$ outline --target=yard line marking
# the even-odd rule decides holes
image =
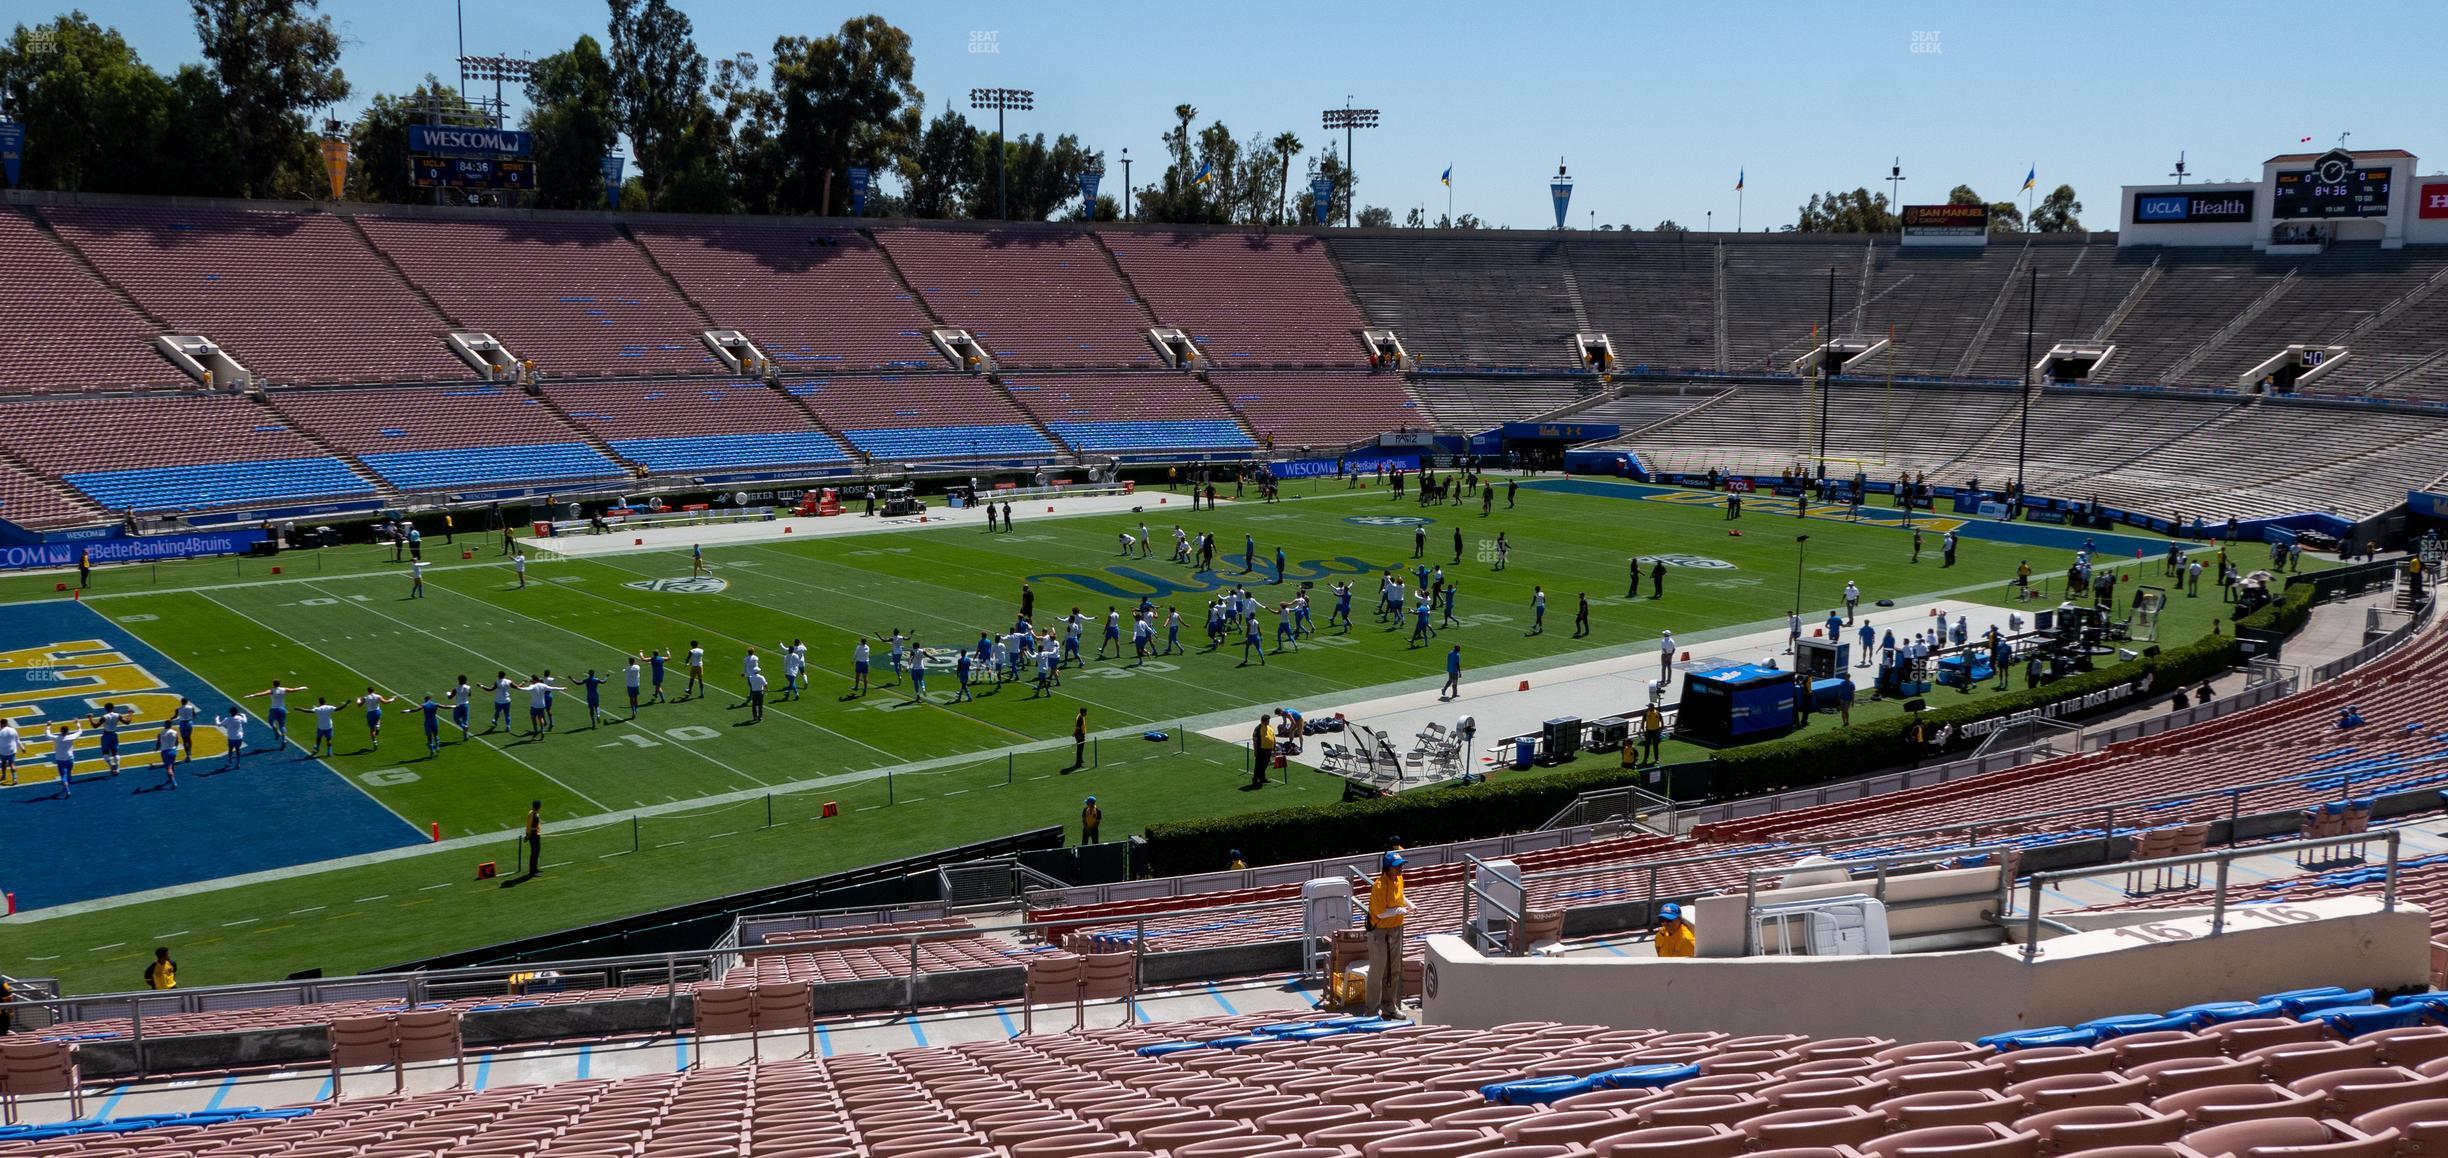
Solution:
[[[323,905],[317,905],[290,911],[290,915],[297,915],[322,910],[328,906]]]
[[[367,679],[369,683],[376,682],[362,670],[340,661],[324,651],[256,616],[247,613],[209,594],[203,594],[206,600],[225,610],[299,646],[359,677]],[[396,817],[421,836],[426,832],[413,821],[398,812],[353,777],[342,775],[327,764],[323,764],[331,773],[358,790]],[[496,751],[558,784],[561,782],[531,765],[517,755],[495,746]],[[607,807],[562,783],[564,788],[602,809]],[[345,605],[356,606],[353,602]]]
[[[497,745],[488,745],[497,752],[535,773],[560,786],[574,795],[599,809],[609,810],[608,806],[597,800],[557,777],[537,767],[506,747]],[[514,665],[500,663],[471,649],[456,643],[442,636],[436,635],[430,632],[422,632],[431,638],[495,664],[498,668],[507,668]],[[377,615],[396,623],[404,622],[383,613],[376,609],[366,605],[349,602],[345,602],[341,605],[368,613]],[[319,585],[310,583],[309,588],[328,595],[331,594]],[[362,676],[367,674],[360,670],[345,664],[340,665]],[[410,821],[411,828],[417,827]],[[238,614],[244,615],[242,611]]]
[[[158,941],[166,941],[178,937],[189,935],[191,931],[187,930],[179,930],[155,935],[151,940]]]
[[[754,642],[729,633],[694,623],[666,613],[641,606],[628,605],[606,596],[576,587],[563,587],[559,589],[586,595],[611,604],[633,614],[639,611],[644,611],[656,617],[686,626],[696,631],[745,645],[754,646]],[[860,740],[847,734],[825,726],[808,719],[786,713],[779,713],[781,718],[839,738],[889,758],[895,757],[895,753]],[[573,630],[518,611],[514,608],[501,608],[510,613],[562,631],[597,646],[608,646],[593,638]],[[728,692],[732,690],[729,686],[715,683],[709,680],[707,684],[708,688]],[[613,568],[629,574],[645,576],[646,573],[623,567]],[[477,598],[445,587],[444,590],[472,600]],[[755,776],[742,772],[743,776],[761,783],[768,783]],[[745,697],[744,691],[739,693],[744,703]],[[786,614],[797,614],[786,610]],[[720,761],[712,761],[720,765]],[[844,675],[847,673],[834,673]],[[726,768],[731,767],[725,763]]]
[[[430,891],[452,887],[453,882],[442,882],[422,887],[419,891]]]
[[[124,947],[125,942],[116,942],[105,945],[93,947],[87,951],[91,952],[101,952],[117,948]]]
[[[358,898],[352,903],[362,904],[387,899],[390,894],[378,894],[373,896]]]
[[[658,849],[678,846],[689,842],[685,840],[665,842],[651,846]]]

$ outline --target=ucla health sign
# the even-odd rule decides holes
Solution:
[[[2248,223],[2254,219],[2255,193],[2253,189],[2211,192],[2143,191],[2135,193],[2132,220],[2135,224]]]
[[[533,156],[533,139],[531,133],[493,128],[410,124],[409,129],[409,152],[413,155],[478,159],[528,158]]]

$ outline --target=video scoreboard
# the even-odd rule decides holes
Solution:
[[[417,157],[412,160],[411,184],[419,188],[491,189],[533,190],[534,186],[534,162],[522,160],[487,160],[441,157]]]
[[[2319,158],[2310,169],[2277,171],[2271,214],[2275,220],[2372,217],[2389,213],[2392,171],[2389,167],[2359,167],[2349,153],[2334,151]]]
[[[531,190],[535,188],[532,136],[523,132],[476,127],[414,124],[409,127],[410,176],[412,185],[424,188]]]

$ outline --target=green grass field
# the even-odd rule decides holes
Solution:
[[[1460,584],[1459,626],[1425,649],[1371,621],[1375,578],[1355,578],[1357,627],[1243,667],[1238,646],[1204,653],[1205,583],[1177,564],[1116,558],[1116,532],[1137,517],[1035,518],[1011,535],[953,526],[707,548],[722,594],[638,590],[628,584],[689,574],[685,549],[533,563],[523,591],[488,544],[468,563],[435,541],[428,599],[413,600],[388,550],[362,546],[262,560],[136,566],[101,573],[87,602],[223,692],[253,692],[275,677],[338,698],[372,686],[413,699],[454,682],[550,670],[565,684],[590,667],[611,676],[606,707],[619,712],[621,657],[642,649],[706,646],[711,694],[589,727],[575,692],[560,699],[559,731],[545,739],[483,734],[427,759],[413,714],[395,704],[383,749],[369,750],[355,712],[342,713],[332,768],[419,829],[439,822],[446,837],[492,836],[482,850],[447,849],[0,926],[0,958],[14,972],[60,975],[71,990],[124,989],[153,943],[176,944],[188,985],[264,980],[314,966],[334,974],[623,915],[1049,824],[1075,824],[1082,795],[1100,796],[1108,841],[1160,821],[1339,799],[1340,781],[1296,770],[1286,784],[1249,792],[1239,747],[1193,735],[1156,745],[1139,733],[1228,720],[1284,704],[1321,709],[1397,689],[1434,688],[1447,643],[1462,645],[1467,678],[1650,649],[1662,627],[1686,638],[1782,623],[1797,583],[1796,532],[1812,534],[1799,576],[1805,618],[1815,623],[1852,579],[1870,601],[1932,596],[2003,603],[2017,561],[2060,581],[2071,551],[1965,538],[1956,567],[1907,563],[1909,536],[1894,528],[1782,517],[1758,499],[1734,538],[1715,507],[1524,488],[1516,510],[1417,506],[1333,489],[1199,514],[1151,504],[1144,518],[1166,540],[1174,520],[1218,535],[1220,581],[1234,581],[1243,533],[1290,556],[1292,577],[1410,565],[1411,529],[1353,523],[1352,517],[1429,514],[1428,556]],[[1023,580],[1034,581],[1040,624],[1076,604],[1098,618],[1116,600],[1076,578],[1132,586],[1120,565],[1193,589],[1156,598],[1183,610],[1185,654],[1134,668],[1126,658],[1066,673],[1059,695],[1032,699],[1024,684],[954,704],[949,672],[936,673],[924,704],[898,686],[847,697],[853,641],[900,627],[936,647],[967,646],[982,628],[1008,629]],[[779,693],[778,643],[807,639],[813,690],[751,725],[741,701],[740,653],[755,644]],[[553,822],[543,876],[512,888],[472,879],[478,859],[512,860],[514,831],[534,798]],[[1623,599],[1626,558],[1671,552],[1708,557],[1731,567],[1671,570],[1665,599]],[[2160,638],[2193,639],[2227,606],[2211,597],[2173,600]],[[1067,772],[1071,717],[1086,706],[1099,766]],[[52,576],[0,579],[0,601],[54,599]],[[1502,530],[1513,547],[1510,569],[1494,572],[1477,548]],[[1572,639],[1572,600],[1586,590],[1596,605],[1592,635]],[[1549,630],[1527,634],[1532,585],[1549,593]],[[1452,563],[1454,527],[1468,540],[1461,564]]]

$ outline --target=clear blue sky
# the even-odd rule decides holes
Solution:
[[[2353,148],[2408,148],[2434,173],[2448,160],[2436,66],[2448,33],[2448,4],[2385,0],[2340,9],[2250,0],[2213,4],[1713,3],[1584,0],[1546,4],[1246,0],[1217,4],[907,2],[889,5],[753,0],[679,0],[709,58],[747,50],[764,60],[777,34],[823,35],[848,17],[875,10],[910,32],[930,111],[979,84],[1033,88],[1038,110],[1015,116],[1011,131],[1072,132],[1110,157],[1156,158],[1174,105],[1187,101],[1236,132],[1294,130],[1312,150],[1325,143],[1318,112],[1350,95],[1384,116],[1355,149],[1362,203],[1444,212],[1440,171],[1454,166],[1454,209],[1520,228],[1552,224],[1546,181],[1561,156],[1577,178],[1571,222],[1651,225],[1662,218],[1732,228],[1737,170],[1748,171],[1747,228],[1786,224],[1812,191],[1881,185],[1892,156],[1904,162],[1904,202],[1936,200],[1958,182],[2002,200],[2036,163],[2041,189],[2074,184],[2092,226],[2113,228],[2116,185],[2161,180],[2182,148],[2201,179],[2252,179],[2266,157],[2351,135]],[[348,42],[344,66],[359,95],[408,89],[424,74],[456,75],[453,0],[325,0]],[[467,0],[469,53],[543,56],[605,26],[601,0]],[[176,0],[81,0],[90,16],[121,29],[156,68],[197,58],[186,5]],[[47,19],[51,8],[28,0],[11,19]]]

